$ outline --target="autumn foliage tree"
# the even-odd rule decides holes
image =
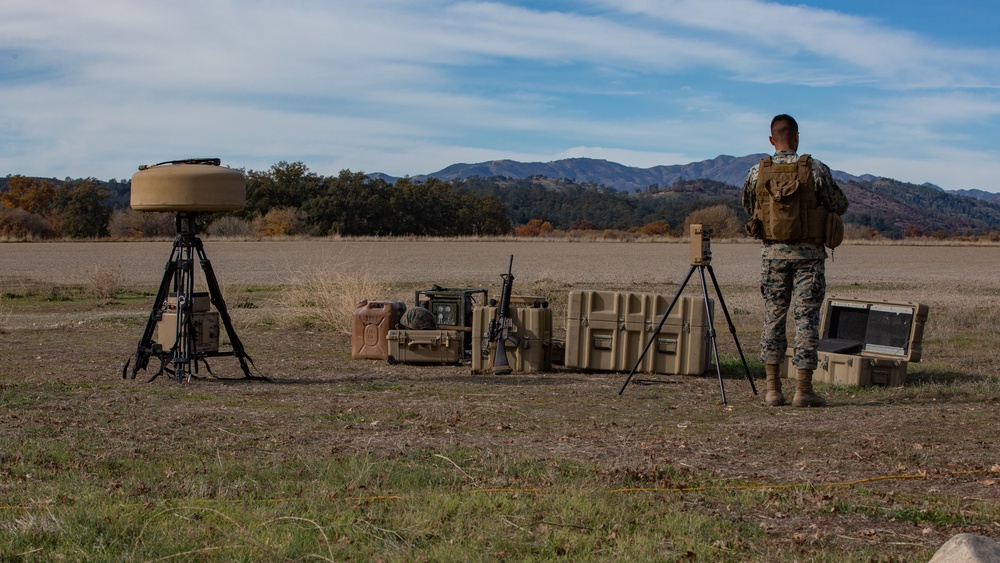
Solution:
[[[306,223],[305,213],[298,209],[285,207],[271,209],[264,216],[255,218],[252,223],[253,228],[257,235],[262,237],[273,236],[287,236],[300,234],[304,231]]]
[[[722,238],[735,238],[744,234],[743,223],[735,210],[726,205],[716,205],[694,211],[688,215],[684,223],[683,230],[685,234],[689,233],[691,224],[702,224],[711,228],[713,237]]]
[[[539,219],[532,219],[527,223],[518,227],[515,234],[519,237],[536,237],[543,236],[550,233],[554,230],[552,225],[550,222]]]
[[[18,208],[43,217],[47,217],[51,215],[56,194],[56,189],[50,181],[44,179],[24,177],[16,174],[7,180],[7,190],[0,194],[0,200],[5,208]]]
[[[638,229],[641,234],[648,236],[671,236],[674,234],[672,229],[666,220],[658,220],[646,224]]]

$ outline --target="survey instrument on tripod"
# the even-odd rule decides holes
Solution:
[[[712,229],[700,224],[693,224],[690,231],[691,245],[691,267],[670,304],[667,308],[628,375],[618,394],[622,395],[651,347],[694,272],[699,270],[708,324],[708,333],[711,340],[711,347],[717,372],[723,405],[727,404],[724,382],[722,376],[713,317],[713,311],[708,293],[705,271],[709,273],[721,307],[726,319],[752,390],[756,396],[757,392],[746,360],[737,336],[736,331],[711,264],[712,260],[710,241]]]
[[[498,301],[497,317],[489,322],[488,338],[483,345],[485,352],[490,344],[496,342],[496,348],[493,363],[493,373],[498,376],[512,373],[507,354],[506,345],[508,341],[516,347],[519,343],[519,339],[513,335],[513,321],[510,315],[510,304],[512,288],[514,278],[512,271],[513,255],[511,255],[507,274],[501,274],[503,282],[500,300]]]

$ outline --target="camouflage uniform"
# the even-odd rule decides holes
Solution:
[[[765,301],[764,321],[761,338],[761,359],[767,364],[783,363],[787,347],[786,323],[789,307],[792,307],[795,330],[793,363],[799,369],[816,369],[820,314],[825,295],[825,261],[827,254],[822,244],[808,243],[785,243],[764,241],[762,248],[761,293]],[[817,159],[812,160],[812,172],[817,198],[827,210],[842,215],[848,207],[848,201],[840,188],[832,178],[829,168]],[[756,189],[759,163],[749,171],[744,187],[743,206],[752,217],[756,203]],[[779,150],[773,157],[774,162],[780,164],[796,163],[799,158],[795,151]]]

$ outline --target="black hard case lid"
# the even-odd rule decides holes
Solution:
[[[928,305],[909,302],[893,302],[834,297],[827,297],[823,307],[821,340],[818,351],[887,358],[919,362],[922,353],[921,344],[924,326],[928,313]]]

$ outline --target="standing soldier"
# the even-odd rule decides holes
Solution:
[[[766,303],[761,341],[761,358],[765,365],[767,392],[764,400],[768,406],[784,406],[779,370],[787,349],[786,320],[791,305],[796,329],[793,362],[797,369],[797,385],[792,405],[796,407],[818,407],[827,405],[825,398],[813,392],[812,379],[817,363],[820,312],[825,296],[825,245],[833,248],[843,236],[840,217],[848,207],[847,199],[832,177],[828,167],[808,154],[798,155],[799,134],[797,122],[789,115],[782,114],[772,118],[770,141],[775,149],[774,157],[766,157],[749,171],[744,187],[743,204],[751,219],[747,226],[748,234],[762,240],[761,292]],[[830,232],[839,228],[839,233]]]

